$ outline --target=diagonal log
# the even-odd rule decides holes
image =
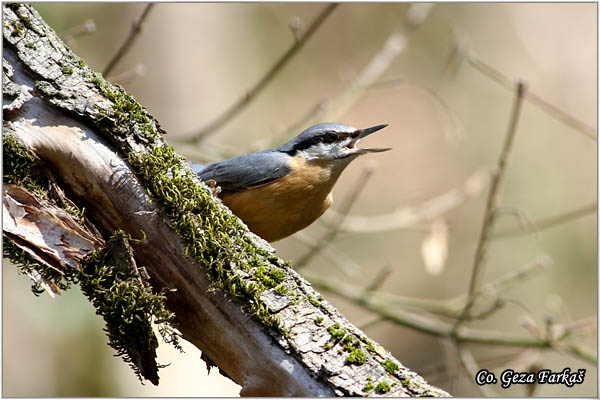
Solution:
[[[228,209],[219,202],[164,140],[158,122],[120,87],[112,86],[68,49],[30,5],[3,4],[4,75],[13,90],[4,90],[5,109],[3,135],[10,136],[45,163],[63,190],[75,204],[86,209],[86,216],[105,241],[117,230],[123,230],[131,237],[131,251],[136,265],[144,268],[155,291],[166,291],[167,305],[175,314],[175,325],[186,339],[202,350],[204,357],[217,365],[222,372],[242,386],[242,396],[332,396],[336,395],[447,396],[446,392],[428,384],[347,320],[288,265],[278,258],[269,244],[251,233]]]

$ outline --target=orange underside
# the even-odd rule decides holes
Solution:
[[[325,212],[332,202],[331,191],[341,171],[334,171],[324,162],[308,162],[302,158],[297,157],[291,160],[290,166],[293,172],[280,179],[271,183],[231,194],[225,194],[221,196],[223,202],[240,218],[244,221],[251,231],[270,242],[282,239],[308,226]]]

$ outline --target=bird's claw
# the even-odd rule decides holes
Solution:
[[[214,196],[217,197],[221,192],[221,187],[217,185],[216,181],[212,179],[206,181],[206,183]]]

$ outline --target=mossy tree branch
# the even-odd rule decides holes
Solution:
[[[175,314],[173,322],[184,338],[202,350],[202,354],[242,387],[242,395],[259,396],[408,395],[447,396],[446,392],[428,384],[351,324],[307,282],[275,255],[269,245],[254,235],[225,207],[213,197],[207,188],[164,140],[160,126],[132,96],[107,82],[67,48],[30,5],[3,5],[4,27],[4,81],[10,83],[5,90],[4,140],[13,140],[43,165],[37,197],[47,197],[52,210],[72,203],[81,212],[74,221],[100,244],[87,249],[87,258],[71,259],[59,240],[51,242],[69,261],[68,267],[86,276],[85,285],[117,293],[122,286],[127,294],[136,289],[144,299],[147,281],[157,296],[165,296],[167,308]],[[53,265],[36,255],[36,243],[20,228],[29,206],[17,201],[8,204],[4,196],[5,217],[15,221],[15,234],[21,238],[12,242],[40,264]],[[115,318],[114,306],[116,301],[130,320],[139,314],[126,309],[130,304],[121,295],[90,298],[108,320]],[[136,271],[130,278],[140,280],[143,285],[123,284],[119,277]],[[140,306],[154,310],[163,304],[147,298]],[[46,187],[57,186],[64,201],[55,200]],[[102,254],[98,253],[103,243],[114,244]],[[122,348],[135,363],[135,352]],[[157,384],[158,378],[154,379],[140,367],[142,374]],[[31,192],[32,188],[23,184],[19,189]]]

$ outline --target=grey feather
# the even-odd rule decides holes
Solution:
[[[344,132],[353,132],[357,129],[347,125],[338,123],[323,123],[312,126],[308,128],[286,143],[274,149],[283,152],[293,152],[293,150],[303,143],[307,143],[308,146],[313,142],[317,141],[319,137],[323,135],[323,133],[327,131]]]
[[[318,142],[324,133],[328,131],[345,132],[353,132],[357,129],[347,125],[336,123],[324,123],[310,127],[288,142],[273,149],[247,154],[205,166],[200,164],[192,163],[193,170],[204,180],[214,180],[224,193],[233,193],[244,189],[262,185],[278,180],[290,172],[289,161],[291,157],[295,156],[298,149],[304,149]]]
[[[223,193],[233,193],[244,189],[262,185],[275,181],[288,174],[291,170],[288,164],[290,157],[287,153],[271,150],[265,151],[247,154],[204,166],[194,163],[192,165],[193,170],[197,173],[200,178],[205,181],[213,179],[220,186]]]

